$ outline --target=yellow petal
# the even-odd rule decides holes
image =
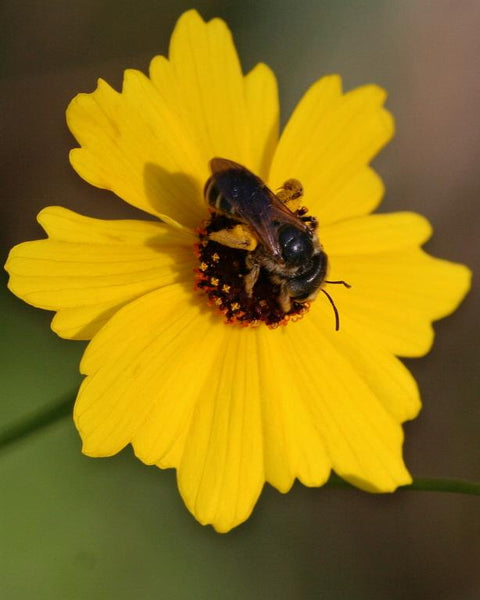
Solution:
[[[296,477],[306,486],[319,486],[329,478],[331,462],[326,452],[320,431],[311,412],[308,399],[301,388],[295,385],[296,379],[296,371],[290,358],[289,340],[283,327],[273,331],[261,326],[257,332],[259,349],[258,356],[262,390],[261,397],[264,437],[264,455],[266,480],[282,492],[288,492]]]
[[[129,443],[133,444],[137,456],[148,464],[178,468],[179,487],[188,507],[200,522],[213,524],[218,531],[226,531],[248,518],[264,483],[258,361],[255,345],[255,332],[226,327],[217,316],[205,311],[202,303],[192,302],[191,293],[182,286],[174,285],[153,292],[133,302],[118,312],[90,343],[82,361],[81,370],[88,376],[82,386],[75,408],[75,421],[83,441],[83,452],[93,456],[104,456],[116,453]]]
[[[357,328],[376,336],[375,343],[398,355],[407,356],[420,356],[428,351],[433,341],[431,322],[453,312],[470,287],[470,273],[467,267],[432,258],[418,247],[431,236],[431,227],[424,218],[413,213],[393,213],[356,218],[320,228],[319,235],[329,258],[328,280],[345,280],[351,285],[351,289],[346,289],[341,286],[327,286],[328,292],[332,295],[339,310],[344,329]]]
[[[211,378],[198,391],[198,399],[185,443],[185,449],[178,472],[179,488],[187,506],[202,524],[211,523],[218,532],[225,532],[247,519],[261,491],[264,482],[262,424],[260,400],[260,376],[255,331],[230,327]]]
[[[375,343],[400,356],[422,356],[431,348],[434,334],[431,322],[452,313],[470,288],[471,273],[465,266],[434,258],[417,248],[409,247],[402,250],[381,253],[344,256],[330,256],[331,268],[328,277],[332,280],[343,279],[352,285],[351,289],[346,289],[341,286],[326,286],[333,297],[341,317],[342,327],[348,328],[351,322],[375,335]]]
[[[432,229],[428,221],[423,217],[414,213],[405,212],[401,213],[378,214],[352,219],[320,228],[319,236],[327,255],[332,257],[347,256],[351,259],[357,255],[370,254],[375,254],[422,245],[431,235]]]
[[[323,439],[334,470],[342,477],[357,486],[368,491],[386,492],[394,490],[397,486],[409,483],[411,479],[403,463],[402,452],[403,433],[400,426],[349,360],[325,333],[325,320],[318,317],[319,311],[316,317],[311,315],[286,330],[290,348],[290,357],[296,372],[297,385],[308,402],[315,423],[322,433]]]
[[[341,91],[341,82],[339,76],[334,75],[323,78],[310,88],[296,108],[283,133],[273,160],[269,181],[274,188],[279,187],[286,179],[293,177],[301,180],[305,191],[305,204],[323,225],[354,216],[364,215],[372,211],[380,202],[383,192],[383,185],[374,171],[367,166],[370,161],[392,136],[394,128],[392,117],[382,106],[385,99],[385,93],[381,88],[371,85],[358,88],[343,95]]]
[[[251,133],[252,153],[251,167],[262,179],[267,180],[268,172],[278,139],[279,125],[279,102],[277,84],[274,73],[265,64],[259,64],[245,76],[245,87],[248,118]]]
[[[93,456],[104,456],[116,453],[129,443],[133,443],[137,455],[148,464],[160,464],[164,466],[177,466],[183,451],[184,438],[202,385],[214,373],[225,328],[219,319],[209,313],[205,314],[203,305],[192,301],[192,292],[184,286],[176,284],[159,289],[138,299],[122,309],[105,325],[88,346],[81,364],[81,371],[88,376],[82,385],[75,409],[75,421],[83,441],[83,452]]]
[[[334,330],[330,306],[324,303],[321,310],[312,311],[311,317],[319,323],[330,342],[348,362],[394,419],[398,423],[415,418],[420,410],[421,404],[417,383],[409,371],[391,352],[386,350],[379,345],[374,333],[365,328],[359,327],[350,319],[347,327],[342,318],[342,325],[339,331]]]
[[[70,158],[73,167],[84,179],[93,185],[111,190],[127,202],[156,216],[166,215],[191,228],[197,226],[204,215],[204,205],[202,197],[203,176],[199,180],[198,171],[206,169],[179,119],[170,109],[150,81],[138,71],[130,70],[125,73],[123,89],[120,95],[99,79],[97,90],[90,94],[80,94],[73,99],[67,110],[67,123],[82,147],[71,151]]]
[[[383,255],[381,260],[369,261],[364,257],[359,257],[356,265],[349,269],[344,259],[335,262],[336,268],[347,276],[348,281],[353,281],[351,294],[347,296],[342,289],[335,290],[334,297],[346,327],[351,319],[360,327],[375,333],[377,343],[399,356],[423,356],[432,346],[434,334],[430,322],[453,312],[469,288],[469,273],[463,266],[436,260],[418,252],[400,255],[396,254]],[[444,288],[437,279],[437,275],[444,276]]]
[[[169,61],[177,89],[174,93],[178,113],[205,160],[205,168],[208,160],[214,156],[231,158],[247,166],[251,166],[250,141],[250,134],[245,98],[244,83],[240,64],[230,31],[222,20],[214,19],[206,24],[195,10],[190,10],[180,17],[171,38],[169,54]],[[153,68],[151,72],[152,80],[157,87],[162,88],[164,83]]]
[[[169,60],[161,56],[154,58],[150,66],[150,79],[134,69],[126,71],[122,91],[118,93],[100,79],[94,93],[77,95],[67,109],[67,123],[82,147],[72,150],[70,157],[72,165],[81,176],[93,185],[111,190],[131,204],[164,220],[173,219],[191,228],[198,226],[205,214],[203,187],[209,175],[208,162],[214,156],[231,158],[262,174],[266,173],[276,142],[278,127],[278,97],[274,75],[265,65],[259,65],[244,79],[230,32],[224,22],[218,19],[205,23],[195,10],[182,14],[172,35]]]
[[[115,312],[119,307],[150,290],[167,285],[180,279],[190,280],[193,263],[192,240],[190,232],[179,229],[174,230],[160,223],[137,221],[106,221],[84,217],[61,207],[48,207],[39,214],[38,219],[49,235],[49,239],[23,243],[13,248],[5,267],[10,274],[9,286],[13,293],[29,303],[40,308],[57,311],[51,327],[61,336],[76,339],[90,339]]]

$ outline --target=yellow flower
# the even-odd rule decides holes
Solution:
[[[220,19],[204,23],[194,10],[182,15],[172,36],[169,59],[159,56],[152,59],[149,78],[134,70],[126,71],[121,94],[100,79],[94,93],[77,95],[67,110],[68,125],[81,146],[70,153],[72,166],[88,183],[111,190],[127,202],[158,218],[154,221],[106,221],[89,218],[60,207],[47,207],[37,217],[49,237],[14,247],[7,263],[11,291],[36,307],[56,311],[51,328],[63,338],[91,340],[80,365],[86,376],[76,401],[74,417],[87,456],[111,456],[129,444],[143,463],[177,469],[180,494],[196,519],[224,533],[248,518],[265,482],[286,493],[296,477],[307,486],[322,486],[332,469],[354,485],[371,492],[388,492],[412,481],[402,459],[402,422],[415,417],[421,407],[416,382],[396,356],[411,357],[425,355],[434,340],[431,322],[453,312],[469,288],[470,271],[463,266],[432,258],[419,248],[432,234],[427,220],[413,213],[369,214],[378,206],[384,191],[381,180],[368,163],[393,135],[393,117],[382,107],[386,92],[371,84],[343,94],[339,76],[325,76],[307,91],[278,140],[278,96],[274,74],[262,63],[243,76],[229,30]],[[224,157],[244,165],[277,191],[288,178],[300,179],[306,192],[302,201],[319,221],[318,237],[329,258],[329,280],[346,280],[352,287],[330,287],[342,322],[337,332],[329,300],[321,293],[300,321],[276,328],[227,326],[203,293],[194,290],[194,276],[208,268],[193,255],[199,229],[209,216],[203,194],[212,157]],[[213,276],[213,284],[229,294],[230,285]]]

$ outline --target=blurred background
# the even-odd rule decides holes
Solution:
[[[92,216],[115,218],[137,215],[111,194],[83,183],[69,166],[67,152],[74,144],[63,119],[66,105],[77,92],[93,90],[99,75],[119,88],[125,67],[146,70],[153,54],[165,54],[174,22],[184,10],[195,6],[204,17],[222,16],[232,28],[245,71],[261,60],[272,66],[279,79],[284,122],[305,89],[324,73],[339,72],[347,89],[374,81],[389,90],[389,107],[396,117],[398,134],[374,164],[386,182],[387,194],[381,210],[414,210],[427,216],[436,231],[427,248],[432,254],[468,264],[478,274],[480,266],[479,222],[480,168],[480,1],[412,0],[348,2],[341,0],[185,1],[175,0],[2,0],[0,7],[0,124],[1,156],[0,249],[2,265],[12,244],[42,236],[34,217],[44,205],[59,204]],[[69,416],[0,451],[0,596],[6,600],[27,599],[211,599],[276,598],[473,600],[480,597],[480,499],[441,493],[406,492],[379,497],[349,490],[307,489],[297,484],[286,497],[267,486],[250,520],[226,536],[195,523],[177,493],[174,474],[140,464],[128,450],[111,459],[94,460],[81,456],[79,439]],[[479,278],[458,313],[436,325],[437,338],[433,351],[423,359],[406,361],[419,383],[425,403],[420,418],[406,426],[406,461],[415,476],[449,476],[480,481]],[[49,329],[51,315],[23,304],[5,290],[3,274],[0,299],[1,428],[5,428],[64,398],[73,397],[79,381],[78,364],[85,344],[58,339]]]

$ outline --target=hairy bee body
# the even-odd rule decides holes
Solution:
[[[205,185],[205,198],[212,210],[231,219],[237,226],[212,234],[212,239],[229,247],[247,250],[246,263],[248,272],[244,279],[246,293],[252,297],[261,269],[265,271],[279,290],[277,302],[286,314],[291,310],[292,302],[303,303],[315,298],[326,276],[328,264],[327,256],[323,250],[316,234],[316,222],[313,218],[303,216],[306,210],[300,209],[294,212],[268,188],[262,180],[240,164],[221,158],[215,158],[210,161],[212,175]],[[292,197],[296,199],[301,195],[301,184],[295,180],[289,180],[294,191]],[[288,190],[284,195],[288,197]]]

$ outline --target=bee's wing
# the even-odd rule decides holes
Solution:
[[[214,158],[209,162],[218,189],[221,194],[227,197],[234,207],[236,215],[253,230],[261,243],[276,257],[281,257],[281,250],[278,243],[278,229],[285,224],[289,224],[301,230],[309,231],[307,226],[278,199],[276,195],[268,188],[262,180],[240,164],[230,160],[221,158]]]
[[[308,227],[277,198],[275,194],[265,186],[262,194],[268,198],[268,202],[256,201],[254,196],[247,206],[247,211],[242,211],[242,215],[254,231],[262,244],[276,257],[281,257],[281,250],[278,239],[278,233],[280,228],[284,225],[290,224],[297,229],[309,232]]]
[[[210,160],[210,166],[212,174],[216,175],[222,172],[231,170],[244,171],[251,173],[250,171],[238,163],[231,160],[219,157],[215,157]],[[252,176],[257,177],[252,174]]]

